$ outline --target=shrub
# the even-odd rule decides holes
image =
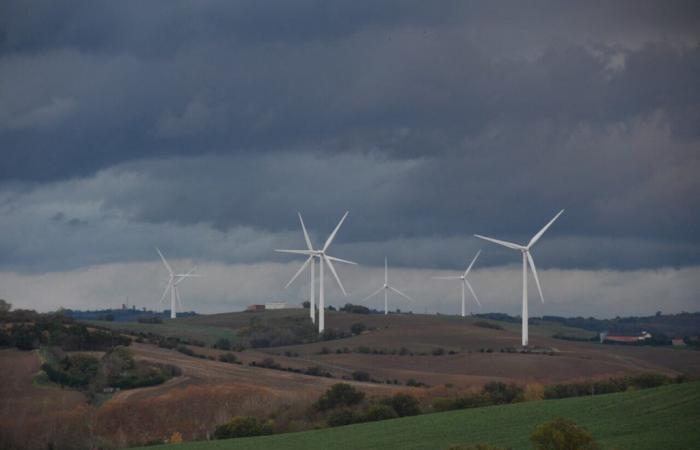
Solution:
[[[272,424],[268,422],[262,422],[253,417],[247,416],[235,416],[228,422],[217,427],[214,433],[215,439],[223,439],[264,435],[272,434]]]
[[[351,406],[360,403],[366,395],[349,384],[343,383],[337,383],[330,388],[315,402],[314,407],[320,411],[324,411],[336,408],[342,406]]]
[[[421,412],[418,400],[413,396],[408,394],[398,393],[393,396],[383,399],[381,403],[391,406],[396,413],[401,417],[416,415],[420,414]]]
[[[441,356],[445,354],[445,350],[442,348],[436,348],[432,350],[432,355],[435,356]]]
[[[557,418],[537,426],[530,438],[535,450],[596,450],[599,448],[592,436],[586,429],[577,425],[571,420],[561,418]]]
[[[376,404],[369,407],[369,408],[364,416],[364,421],[375,421],[391,419],[399,417],[397,413],[391,406],[384,404]]]
[[[227,363],[237,363],[238,359],[236,355],[232,353],[228,352],[220,355],[219,356],[219,361]]]
[[[327,424],[332,427],[352,424],[360,421],[355,412],[348,408],[341,408],[331,413],[327,420]]]
[[[483,388],[483,392],[489,399],[492,404],[503,404],[512,403],[518,401],[522,401],[524,392],[523,388],[514,383],[507,384],[502,382],[488,382]]]
[[[370,377],[369,373],[362,371],[353,371],[352,376],[353,380],[357,381],[366,382],[370,381]]]
[[[408,386],[415,387],[426,387],[428,386],[424,383],[416,380],[412,378],[410,378],[406,381],[406,385]]]
[[[183,439],[181,433],[177,432],[174,432],[171,436],[168,441],[169,444],[179,444],[183,443]]]
[[[231,342],[226,338],[221,338],[217,340],[217,341],[214,345],[215,348],[223,350],[230,350],[231,348]]]
[[[367,327],[364,323],[355,323],[351,325],[350,329],[352,333],[358,335],[365,331]]]

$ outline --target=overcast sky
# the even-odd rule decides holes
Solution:
[[[479,248],[483,250],[472,279],[485,311],[519,313],[520,255],[472,237],[476,233],[524,243],[563,207],[566,211],[533,250],[547,303],[532,306],[534,314],[607,315],[700,310],[700,4],[695,1],[566,2],[368,1],[5,1],[0,4],[0,296],[20,307],[40,309],[118,307],[127,296],[140,306],[156,307],[166,275],[154,249],[156,245],[183,270],[196,263],[208,277],[182,284],[185,306],[204,312],[239,310],[249,303],[279,299],[299,303],[309,292],[306,275],[287,291],[282,288],[302,260],[274,253],[271,249],[304,247],[296,212],[302,213],[316,245],[320,245],[346,210],[351,211],[330,252],[361,263],[361,267],[338,267],[351,297],[344,299],[328,278],[329,303],[358,302],[381,283],[383,258],[387,255],[397,282],[416,301],[397,300],[396,308],[456,313],[460,287],[429,280],[431,276],[462,271]]]

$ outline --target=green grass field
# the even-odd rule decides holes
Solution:
[[[166,319],[160,324],[152,324],[133,322],[82,321],[87,324],[126,332],[149,332],[166,337],[175,337],[199,340],[209,345],[214,344],[219,338],[226,338],[235,343],[237,339],[234,329],[206,325],[190,324],[180,320],[176,321]]]
[[[185,450],[320,449],[447,449],[451,444],[484,442],[515,449],[532,449],[528,438],[536,425],[558,416],[568,418],[589,429],[604,449],[667,450],[676,449],[689,450],[700,446],[700,383],[696,382],[637,391],[589,397],[533,402],[431,414],[398,419],[304,432],[249,438],[180,444],[173,448]]]

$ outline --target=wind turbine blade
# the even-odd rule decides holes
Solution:
[[[310,263],[313,259],[314,257],[310,255],[295,274],[285,286],[286,290],[293,282],[304,270]]]
[[[449,280],[460,279],[463,277],[459,276],[433,276],[432,279]]]
[[[348,210],[343,216],[336,227],[326,241],[322,250],[324,252],[326,251],[334,239],[337,233],[348,214],[349,212]]]
[[[358,265],[358,263],[343,259],[327,255],[326,254],[326,258],[327,258],[330,260],[347,264]]]
[[[479,306],[480,307],[482,306],[477,297],[470,283],[465,279],[464,278],[464,282],[466,286],[467,286],[474,298],[476,302]]]
[[[306,250],[296,250],[278,249],[273,250],[276,252],[286,253],[297,254],[308,255],[312,254],[310,251]]]
[[[557,219],[564,211],[564,209],[563,209],[538,232],[530,241],[527,246],[529,248],[535,244],[541,237],[545,232]]]
[[[307,246],[308,250],[313,250],[312,244],[310,240],[310,238],[306,229],[305,226],[304,222],[300,213],[298,211],[298,214],[302,228],[304,236]]]
[[[382,292],[385,288],[383,286],[376,291],[371,294],[363,299],[362,302],[363,302],[377,295]]]
[[[161,259],[169,273],[170,274],[172,275],[173,273],[172,269],[166,260],[161,252],[157,246],[156,249]]]
[[[531,252],[526,252],[528,261],[538,289],[542,303],[544,303],[544,301],[541,287],[540,283],[535,266],[534,261],[530,253]]]
[[[523,246],[505,241],[499,240],[492,238],[476,234],[474,236],[484,240],[492,242],[509,248],[517,250],[522,250],[526,248]]]
[[[162,303],[165,298],[171,287],[171,286],[172,285],[168,284],[165,289],[159,301],[159,304],[163,304]]]
[[[479,256],[481,252],[481,250],[479,250],[476,254],[472,261],[464,273],[465,278],[473,266]]]
[[[396,293],[404,297],[409,300],[412,300],[412,298],[407,295],[403,293],[397,289],[391,286],[389,286],[387,287]]]
[[[344,295],[347,297],[348,295],[345,290],[335,269],[330,260],[324,255],[323,258],[327,264],[332,273],[340,288]]]

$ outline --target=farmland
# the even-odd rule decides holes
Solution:
[[[191,317],[160,324],[89,322],[90,327],[105,326],[133,334],[130,350],[137,361],[178,366],[182,374],[160,385],[126,390],[107,396],[97,405],[82,392],[34,382],[41,362],[37,351],[0,350],[1,377],[13,380],[1,388],[4,399],[0,428],[0,440],[22,443],[22,447],[45,448],[49,443],[97,447],[104,445],[123,447],[162,442],[178,431],[186,441],[208,440],[215,427],[236,415],[247,415],[267,420],[274,418],[276,433],[286,433],[326,426],[325,417],[308,417],[308,408],[333,384],[344,380],[366,393],[368,399],[404,392],[415,396],[424,411],[430,412],[434,398],[456,396],[479,389],[489,381],[513,382],[538,388],[553,383],[652,372],[671,376],[700,373],[700,351],[655,347],[628,347],[552,339],[554,333],[590,335],[587,331],[564,327],[558,323],[538,322],[531,325],[531,343],[542,352],[528,353],[508,351],[519,345],[519,325],[476,317],[435,316],[406,314],[370,315],[329,312],[326,323],[343,337],[324,341],[314,337],[308,343],[280,346],[264,346],[235,352],[211,347],[220,337],[246,346],[249,331],[256,327],[286,336],[292,328],[308,321],[305,310],[285,310],[256,313],[233,313]],[[138,336],[170,336],[192,342],[200,340],[200,345],[159,346],[159,339],[134,339]],[[233,363],[218,360],[223,354],[232,352],[236,357]],[[361,322],[365,330],[351,335],[350,326]],[[365,373],[371,382],[353,381],[357,373]],[[316,376],[305,374],[314,368]],[[283,434],[293,440],[297,434]]]
[[[530,449],[529,436],[536,425],[556,417],[569,418],[589,429],[604,449],[667,450],[685,450],[696,447],[700,434],[697,424],[700,420],[700,383],[681,384],[640,391],[560,400],[551,400],[430,414],[372,423],[360,424],[328,429],[288,434],[208,442],[190,443],[173,447],[185,450],[215,450],[220,449],[243,450],[263,448],[272,450],[324,449],[331,445],[336,449],[366,449],[397,448],[420,450],[447,449],[451,444],[485,442],[515,449]]]

